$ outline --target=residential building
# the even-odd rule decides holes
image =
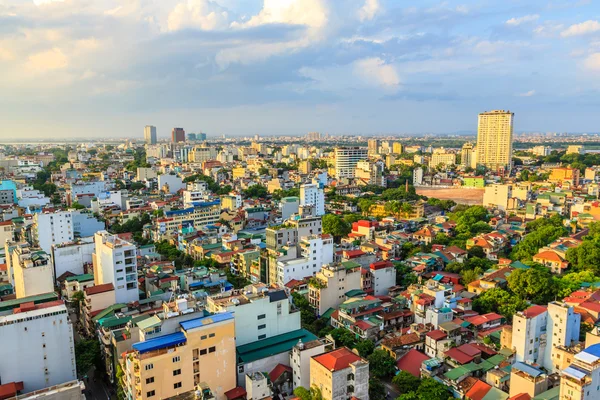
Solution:
[[[368,400],[369,396],[369,364],[366,360],[351,351],[347,347],[342,347],[323,354],[311,357],[310,366],[310,387],[315,386],[320,390],[324,400],[345,400],[349,398],[363,399]]]
[[[300,205],[304,206],[307,205],[311,205],[315,207],[315,216],[321,216],[325,214],[325,198],[323,189],[316,184],[304,184],[300,186]]]
[[[314,275],[325,265],[332,263],[334,259],[333,236],[326,234],[319,234],[302,237],[298,245],[297,251],[298,257],[292,259],[277,261],[277,284],[284,285],[292,279],[300,280]]]
[[[600,398],[600,344],[593,344],[582,351],[574,355],[574,363],[561,371],[560,388],[559,400],[591,400]]]
[[[434,150],[431,156],[430,162],[429,164],[430,168],[435,168],[439,166],[448,167],[456,165],[456,154],[448,152],[442,147]]]
[[[73,224],[73,217],[71,211],[60,211],[51,213],[47,212],[35,214],[33,219],[34,223],[32,227],[32,231],[33,243],[43,249],[45,252],[50,253],[52,249],[52,245],[73,241],[74,237]]]
[[[57,300],[38,304],[34,304],[34,297],[29,301],[25,298],[23,303],[11,310],[1,313],[0,318],[0,335],[4,343],[0,348],[0,375],[3,384],[13,382],[23,382],[22,392],[30,392],[77,380],[73,333],[73,328],[68,313],[67,308],[62,300]]]
[[[156,127],[154,126],[147,125],[144,129],[144,139],[147,145],[155,145],[157,142],[157,136]]]
[[[522,362],[517,362],[512,365],[510,379],[510,391],[508,395],[512,397],[524,393],[528,394],[532,398],[548,390],[549,384],[548,375],[540,369]]]
[[[512,198],[512,185],[508,184],[491,184],[493,185],[486,186],[483,199],[483,205],[486,207],[491,207],[496,208],[503,211],[507,210],[509,206],[509,199]]]
[[[373,293],[375,296],[388,295],[389,288],[396,285],[396,269],[391,261],[380,261],[379,262],[371,263],[369,267],[370,274],[372,275],[372,283]]]
[[[331,308],[336,308],[345,301],[345,293],[353,289],[361,288],[361,268],[360,264],[350,261],[346,262],[333,264],[323,266],[320,270],[309,283],[309,302],[315,309],[318,316],[322,315]]]
[[[312,357],[323,353],[329,350],[333,347],[333,344],[325,339],[318,339],[306,342],[299,341],[293,348],[290,354],[290,365],[293,371],[293,390],[300,386],[306,388],[310,388],[310,361]]]
[[[186,138],[185,132],[183,128],[173,128],[172,130],[171,137],[171,141],[172,143],[185,142]]]
[[[235,318],[236,334],[236,345],[239,346],[265,339],[300,329],[300,313],[293,310],[286,292],[282,289],[270,290],[263,283],[247,286],[243,290],[229,292],[208,297],[206,307],[208,311],[213,313],[232,312]]]
[[[368,146],[368,155],[375,155],[379,153],[380,141],[381,140],[375,139],[369,139],[367,144]]]
[[[200,146],[196,146],[190,151],[189,156],[189,161],[198,163],[210,160],[215,160],[217,156],[216,147],[209,147],[204,144]]]
[[[210,391],[216,400],[226,400],[225,392],[236,387],[236,357],[234,316],[230,313],[223,313],[180,322],[180,329],[176,332],[133,344],[133,351],[123,356],[124,381],[127,398],[145,400],[172,398],[187,393],[192,393],[202,385],[206,385],[205,389]]]
[[[478,165],[482,165],[493,170],[499,170],[510,169],[512,165],[513,139],[513,130],[514,114],[509,111],[499,110],[491,110],[493,111],[480,113],[478,120],[477,151]]]
[[[94,254],[95,246],[93,235],[89,237],[81,238],[76,241],[51,245],[51,253],[50,253],[54,270],[54,275],[57,279],[67,271],[77,275],[83,274],[85,271],[84,269],[86,265],[92,265],[93,259],[92,255]]]
[[[476,146],[469,142],[467,142],[462,146],[461,153],[461,166],[464,168],[475,168],[477,163],[477,155]]]
[[[368,149],[357,147],[339,147],[335,149],[335,173],[337,179],[346,178],[355,178],[355,169],[358,162],[368,158]]]
[[[12,252],[11,257],[11,267],[14,274],[14,286],[16,297],[21,298],[42,294],[49,293],[54,291],[54,280],[53,269],[49,255],[39,248],[32,248],[26,243],[19,243]]]
[[[110,283],[114,285],[115,291],[115,302],[128,304],[139,300],[139,294],[137,278],[137,266],[136,247],[135,245],[105,231],[100,231],[94,235],[95,247],[95,252],[93,255],[93,267],[96,285],[100,285]]]
[[[549,182],[554,183],[567,184],[571,186],[579,186],[580,182],[580,170],[576,168],[564,167],[558,168],[553,168],[550,175],[548,179]]]
[[[355,174],[356,183],[359,185],[375,185],[385,187],[386,185],[386,178],[384,174],[384,163],[379,161],[377,162],[371,162],[366,160],[362,160],[357,163],[354,174]]]

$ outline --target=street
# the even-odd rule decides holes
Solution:
[[[389,396],[387,396],[388,399],[393,400],[394,400],[400,396],[401,394],[396,387],[396,386],[391,383],[391,381],[384,380],[380,381],[382,382],[384,386],[386,391],[386,396],[389,392]]]

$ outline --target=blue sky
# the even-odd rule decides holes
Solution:
[[[516,131],[600,131],[600,6],[589,0],[417,1],[387,0],[0,0],[0,137],[100,137],[141,135],[145,124],[157,125],[159,136],[167,136],[172,126],[182,126],[189,132],[206,131],[209,135],[302,134],[313,130],[335,134],[443,133],[476,129],[477,112],[496,108],[514,110]]]

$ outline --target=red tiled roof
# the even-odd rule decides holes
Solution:
[[[114,290],[114,287],[112,283],[106,283],[108,284],[103,284],[90,287],[84,289],[86,295],[93,295],[97,294]]]
[[[447,334],[442,331],[438,329],[439,330],[433,330],[427,333],[426,337],[427,336],[437,341],[443,339],[447,337]]]
[[[370,269],[373,270],[378,270],[390,267],[393,267],[393,264],[391,262],[387,261],[378,261],[380,262],[371,263],[370,265]]]
[[[523,314],[528,318],[533,318],[547,311],[547,306],[534,305],[523,311]]]
[[[338,371],[347,368],[351,364],[358,361],[362,360],[362,358],[351,351],[347,347],[343,347],[323,354],[313,357],[314,360],[326,368],[331,371]]]
[[[481,352],[482,351],[468,343],[466,343],[456,348],[459,350],[468,355],[473,357],[477,356],[481,354]]]
[[[412,349],[409,351],[398,360],[396,364],[398,369],[409,372],[411,374],[416,377],[420,377],[420,367],[423,361],[427,360],[430,358],[416,349]]]
[[[292,368],[288,366],[284,365],[280,363],[269,373],[269,375],[271,382],[273,382],[277,380],[283,373],[287,371],[291,373],[292,372]]]
[[[466,398],[470,400],[482,400],[491,389],[491,385],[488,384],[480,380],[478,380],[471,388],[466,394]]]
[[[531,400],[532,397],[527,393],[521,393],[509,398],[508,400]]]
[[[498,320],[504,318],[500,315],[495,313],[487,313],[489,314],[479,315],[474,316],[466,319],[468,322],[476,326],[481,325],[487,322]]]
[[[247,393],[245,389],[239,386],[224,393],[228,400],[232,400],[244,397],[245,398]]]
[[[446,356],[454,360],[460,364],[467,364],[474,360],[474,357],[468,355],[461,351],[457,348],[452,348],[445,352],[445,356]]]

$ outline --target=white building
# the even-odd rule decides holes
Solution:
[[[105,229],[105,224],[94,217],[92,213],[88,211],[82,210],[72,211],[72,220],[73,228],[72,228],[75,238],[80,237],[87,237],[92,236],[98,231]]]
[[[420,166],[419,168],[415,168],[413,172],[413,185],[416,186],[422,185],[423,181],[423,170]]]
[[[117,235],[112,235],[106,231],[100,231],[94,235],[95,247],[95,252],[93,255],[93,261],[95,280],[96,285],[111,283],[114,284],[116,303],[129,303],[139,300],[139,295],[137,281],[137,271],[136,246],[131,243],[121,239]]]
[[[208,297],[207,302],[207,310],[214,313],[225,312],[233,312],[235,320],[236,346],[240,346],[249,343],[301,329],[300,313],[291,311],[290,302],[285,291],[281,289],[270,290],[263,284],[256,284],[245,287],[242,291],[235,291]]]
[[[62,301],[34,305],[30,303],[24,303],[19,307],[0,317],[0,336],[4,344],[0,348],[0,376],[3,383],[18,382],[22,381],[24,386],[23,392],[29,392],[57,385],[77,379],[73,335],[72,327],[66,307]]]
[[[16,193],[17,198],[17,202],[20,207],[28,208],[42,208],[50,203],[50,198],[47,197],[40,191],[28,186],[17,190]]]
[[[163,190],[164,188],[168,187],[168,193],[172,194],[177,193],[180,189],[184,189],[185,185],[180,177],[176,175],[166,174],[162,174],[158,176],[158,184],[159,190]]]
[[[594,400],[600,398],[600,344],[594,344],[574,356],[574,360],[573,364],[561,371],[560,390],[559,399],[564,400]]]
[[[29,247],[27,243],[20,243],[13,251],[11,257],[11,265],[14,275],[14,284],[16,297],[19,298],[54,292],[54,280],[52,264],[49,255],[42,250]]]
[[[375,296],[388,294],[389,288],[396,285],[396,269],[393,264],[389,261],[380,261],[371,264],[369,266],[372,277],[373,286]]]
[[[85,237],[75,242],[62,243],[53,245],[50,253],[54,270],[54,276],[58,278],[64,273],[68,271],[77,275],[84,274],[84,264],[92,264],[93,260],[93,254],[95,249],[94,236],[88,236],[90,237]]]
[[[315,208],[315,216],[321,216],[325,214],[325,200],[324,191],[318,185],[314,184],[304,184],[300,186],[300,205],[313,205]]]
[[[580,323],[581,315],[574,312],[573,307],[561,302],[552,302],[545,306],[535,305],[521,312],[516,313],[513,318],[512,345],[515,352],[515,360],[529,364],[539,364],[551,372],[556,372],[557,368],[553,361],[554,349],[559,346],[569,346],[579,339]]]
[[[307,277],[314,276],[325,265],[332,263],[334,258],[333,238],[327,234],[313,235],[301,238],[299,245],[301,258],[277,262],[277,281],[279,285],[284,285],[292,279],[301,280]]]
[[[483,207],[493,207],[498,209],[504,211],[508,208],[508,199],[513,197],[512,192],[512,185],[506,184],[494,184],[485,187],[485,190],[483,200]]]
[[[337,179],[344,178],[354,178],[355,174],[355,168],[358,162],[368,158],[368,149],[357,147],[340,147],[335,149],[335,165],[336,177]]]
[[[309,301],[316,310],[318,315],[322,315],[330,308],[336,308],[346,300],[345,293],[350,290],[361,288],[361,265],[352,261],[348,261],[343,263],[324,266],[316,275],[314,283],[309,283]]]
[[[94,182],[87,182],[75,183],[71,184],[70,191],[71,197],[71,201],[77,201],[77,195],[92,195],[92,197],[99,197],[101,193],[106,192],[106,182],[102,181],[96,181]]]
[[[325,339],[317,339],[305,343],[301,341],[294,346],[290,354],[290,366],[292,367],[293,375],[293,390],[300,386],[306,388],[310,387],[310,360],[312,357],[325,352],[332,346],[332,343],[328,343]]]

